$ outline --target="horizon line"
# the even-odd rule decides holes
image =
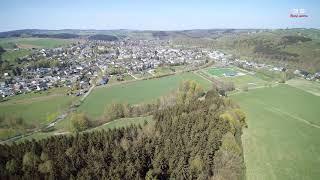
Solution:
[[[296,27],[292,28],[289,27],[285,28],[204,28],[184,29],[173,29],[169,30],[159,29],[133,29],[121,28],[117,28],[111,29],[113,28],[107,29],[95,29],[87,28],[89,29],[81,28],[68,28],[60,29],[34,28],[27,28],[8,30],[0,30],[0,33],[7,32],[16,31],[27,30],[31,30],[50,31],[56,31],[71,30],[90,31],[165,31],[170,32],[179,31],[183,31],[202,30],[277,30],[296,29],[315,29],[319,30],[320,28],[312,27]]]

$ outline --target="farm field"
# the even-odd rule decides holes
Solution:
[[[203,88],[207,89],[212,86],[210,82],[190,72],[191,73],[183,73],[166,77],[154,79],[137,81],[114,85],[109,87],[108,85],[94,89],[94,91],[88,96],[86,100],[79,108],[80,111],[83,111],[89,114],[89,116],[96,117],[102,115],[107,105],[112,103],[119,102],[124,102],[134,104],[154,101],[158,98],[167,94],[175,90],[179,87],[180,83],[186,80],[194,80],[201,84]]]
[[[244,156],[247,170],[246,174],[248,180],[252,180],[259,179],[264,180],[283,179],[316,179],[320,177],[320,172],[318,168],[320,165],[320,142],[318,138],[320,135],[320,113],[319,109],[320,105],[320,97],[314,95],[299,89],[286,85],[279,85],[275,87],[255,89],[248,92],[235,94],[231,98],[236,101],[247,114],[247,118],[248,128],[244,130],[243,139]]]
[[[70,105],[72,101],[78,98],[71,96],[65,96],[65,88],[57,88],[55,89],[51,89],[47,92],[37,93],[31,93],[19,95],[13,97],[9,97],[8,100],[0,103],[0,116],[9,116],[22,117],[28,123],[34,124],[38,124],[47,123],[47,116],[58,113],[59,111],[63,110]]]
[[[53,114],[57,114],[61,111],[68,107],[69,103],[71,104],[72,97],[63,96],[51,95],[53,96],[40,98],[30,101],[28,100],[24,101],[20,101],[17,103],[1,103],[0,106],[0,115],[5,116],[10,116],[21,117],[27,121],[28,123],[35,124],[41,124],[50,122],[46,120],[48,115],[49,116]]]
[[[315,95],[320,96],[320,82],[310,81],[309,81],[302,79],[292,79],[288,81],[287,80],[287,84],[289,84],[289,85],[306,91]]]
[[[11,49],[15,48],[15,43],[18,47],[27,49],[32,48],[52,48],[69,44],[73,41],[71,40],[62,39],[48,38],[1,38],[0,41],[0,46],[1,46],[6,49]]]
[[[13,62],[15,59],[26,56],[30,54],[31,54],[31,50],[23,49],[19,49],[21,50],[14,50],[6,51],[2,56],[3,60],[8,60],[6,61]]]
[[[16,100],[5,102],[0,103],[0,116],[6,118],[22,118],[26,124],[36,127],[46,124],[54,120],[58,116],[60,112],[64,110],[71,104],[76,97],[55,95],[54,94],[49,96],[35,97],[30,99]],[[6,139],[26,130],[25,128],[4,128],[0,127],[0,139]]]
[[[6,119],[11,119],[12,122],[12,118],[22,118],[26,126],[12,127],[10,125],[10,128],[6,127],[6,123],[1,125],[0,126],[0,139],[5,139],[26,131],[26,128],[35,127],[42,125],[51,121],[59,114],[59,111],[64,110],[76,98],[74,97],[64,95],[65,91],[65,88],[54,88],[56,89],[51,89],[46,92],[37,93],[33,93],[23,94],[7,98],[6,101],[0,103],[0,117]]]

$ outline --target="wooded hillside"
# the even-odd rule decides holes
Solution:
[[[245,124],[245,115],[228,98],[220,97],[216,91],[212,90],[205,94],[196,82],[188,81],[181,86],[176,94],[162,99],[156,103],[157,109],[153,115],[155,123],[151,123],[141,127],[132,126],[125,128],[106,131],[100,131],[76,134],[72,136],[55,136],[39,141],[28,141],[19,144],[5,145],[0,145],[0,175],[4,178],[10,177],[31,179],[43,178],[72,179],[78,178],[89,179],[195,179],[208,179],[212,178],[225,179],[244,179],[244,166],[241,141],[242,128]]]

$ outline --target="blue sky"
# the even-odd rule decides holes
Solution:
[[[87,0],[89,1],[79,0],[1,0],[0,7],[0,31],[30,28],[45,29],[128,29],[151,30],[170,30],[193,29],[224,28],[295,28],[299,27],[312,28],[320,28],[320,1],[314,0],[270,0],[266,1],[260,0],[255,1],[251,0],[147,0]],[[306,13],[309,17],[305,18],[289,18],[289,14],[294,9],[305,9]]]

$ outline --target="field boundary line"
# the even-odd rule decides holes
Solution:
[[[208,81],[212,83],[212,81],[206,77],[202,75],[196,71],[194,74],[195,74]]]
[[[320,129],[320,126],[310,122],[310,121],[307,120],[297,116],[291,114],[282,110],[276,109],[278,108],[270,107],[271,108],[266,108],[274,112],[278,112],[279,114],[283,114],[297,120],[306,124],[313,127],[318,128]]]
[[[285,111],[281,110],[278,108],[276,108],[260,101],[261,100],[256,100],[256,102],[268,107],[265,108],[265,109],[285,115],[297,120],[306,124],[312,127],[314,127],[320,129],[320,126],[309,121],[305,119],[291,114]]]
[[[291,114],[285,111],[281,110],[280,109],[269,105],[260,101],[261,100],[256,100],[255,102],[259,103],[267,107],[264,108],[266,109],[273,112],[277,112],[277,113],[285,115],[297,120],[306,124],[313,127],[320,129],[320,126],[313,123],[305,119]]]

